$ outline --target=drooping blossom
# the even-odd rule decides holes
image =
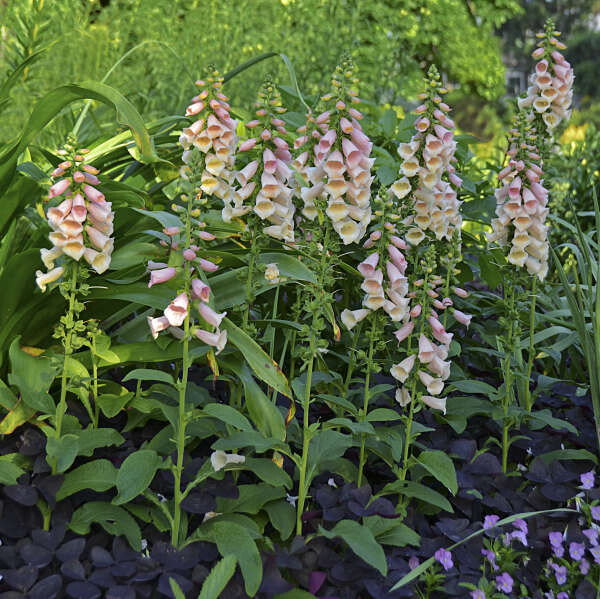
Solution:
[[[327,218],[345,245],[359,241],[364,235],[371,218],[371,185],[373,178],[371,171],[375,159],[371,157],[372,143],[364,132],[360,123],[363,116],[354,106],[360,103],[355,87],[359,80],[351,76],[353,65],[349,58],[336,68],[332,78],[333,91],[322,98],[326,105],[325,111],[315,117],[309,114],[307,125],[300,128],[296,144],[301,153],[292,164],[307,181],[307,186],[300,186],[296,192],[303,203],[302,215],[306,218],[313,221],[319,212]]]
[[[211,454],[210,459],[213,469],[217,472],[222,469],[226,466],[230,464],[240,464],[245,462],[245,456],[237,454],[228,454],[221,450],[216,450]]]
[[[83,258],[96,273],[102,274],[109,268],[114,245],[112,237],[114,216],[112,205],[96,187],[101,182],[98,178],[99,170],[85,162],[85,156],[90,150],[84,149],[77,151],[66,145],[67,149],[60,152],[66,159],[52,172],[51,177],[59,180],[50,187],[48,196],[49,200],[60,199],[60,203],[49,208],[47,212],[47,220],[52,230],[48,236],[53,245],[51,249],[42,248],[40,252],[42,260],[49,271],[45,276],[40,270],[36,275],[36,283],[45,292],[46,285],[62,276],[61,266],[55,267],[55,260],[70,258],[78,262]]]
[[[518,99],[519,109],[528,111],[531,119],[535,120],[535,126],[541,130],[545,129],[548,138],[552,138],[553,132],[561,123],[569,120],[571,113],[574,75],[572,67],[560,52],[567,47],[557,39],[561,34],[554,30],[554,25],[550,20],[546,25],[545,31],[536,35],[540,40],[532,56],[537,62],[534,71],[530,77],[526,97]]]

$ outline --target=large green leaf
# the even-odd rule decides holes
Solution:
[[[266,252],[260,254],[258,261],[263,264],[276,263],[281,275],[294,280],[299,280],[313,283],[317,283],[316,277],[310,269],[293,255],[280,252]]]
[[[376,540],[369,528],[351,520],[342,520],[332,529],[328,531],[319,526],[319,533],[324,536],[330,539],[337,537],[342,538],[352,550],[358,556],[370,565],[377,569],[383,576],[387,576],[387,564],[385,554],[382,547]]]
[[[6,455],[0,456],[0,484],[5,485],[13,485],[17,484],[17,480],[25,471],[17,464],[15,459],[19,454],[8,454]]]
[[[436,450],[426,451],[420,453],[417,459],[417,463],[424,468],[435,478],[443,484],[452,494],[456,494],[458,487],[454,465],[450,457],[444,452]]]
[[[10,344],[9,355],[11,366],[11,372],[8,378],[9,384],[16,386],[19,390],[24,403],[31,408],[46,414],[53,414],[55,410],[54,402],[48,391],[56,375],[55,369],[51,361],[47,358],[42,356],[36,357],[30,355],[21,350],[19,343],[20,338],[18,337]]]
[[[148,488],[162,461],[156,452],[152,450],[143,449],[129,455],[122,464],[118,472],[116,483],[118,494],[113,501],[113,505],[121,505],[130,501],[142,493]]]
[[[69,528],[79,535],[87,535],[90,531],[91,524],[95,522],[101,525],[109,534],[117,536],[124,535],[127,539],[134,550],[138,551],[142,551],[142,541],[140,529],[133,517],[123,508],[104,502],[87,502],[73,513],[69,524]]]
[[[117,470],[111,462],[105,459],[99,459],[84,464],[66,474],[60,489],[57,494],[56,499],[60,501],[73,494],[80,491],[89,489],[95,491],[104,492],[116,484]]]
[[[204,581],[199,595],[197,599],[218,599],[234,573],[237,565],[236,557],[233,555],[227,555],[216,564]]]
[[[227,318],[224,318],[222,322],[222,328],[228,331],[228,342],[232,344],[239,349],[247,363],[252,369],[258,378],[277,391],[290,398],[292,396],[287,379],[277,363],[269,357],[254,340]]]
[[[223,556],[234,555],[240,566],[244,579],[246,593],[251,597],[255,595],[260,585],[262,578],[262,563],[258,549],[254,540],[246,528],[233,522],[229,522],[219,521],[212,524],[212,530],[219,553]]]
[[[0,195],[6,190],[12,179],[17,165],[18,157],[33,140],[58,113],[66,106],[75,101],[83,99],[94,99],[102,102],[114,108],[117,114],[117,119],[120,123],[129,127],[139,150],[141,161],[150,163],[159,160],[155,152],[152,141],[147,131],[142,118],[132,104],[114,88],[105,84],[94,81],[89,81],[76,85],[72,84],[59,87],[49,92],[38,101],[34,107],[31,115],[17,143],[0,157]]]

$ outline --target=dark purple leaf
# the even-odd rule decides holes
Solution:
[[[5,495],[18,504],[30,507],[36,505],[38,498],[38,494],[36,489],[30,486],[18,484],[16,485],[8,485],[3,488]]]
[[[76,581],[78,582],[72,582],[67,585],[66,590],[67,595],[73,599],[98,599],[101,595],[101,591],[96,585],[86,582]]]

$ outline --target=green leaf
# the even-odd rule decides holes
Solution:
[[[262,578],[262,563],[258,549],[254,540],[246,528],[238,524],[231,522],[214,522],[212,525],[212,530],[219,553],[223,556],[234,556],[239,564],[244,579],[245,589],[246,593],[252,598],[259,589]]]
[[[321,463],[327,460],[332,460],[342,456],[345,452],[352,444],[352,440],[350,436],[331,430],[324,430],[317,433],[311,441],[309,447],[308,460],[307,487],[318,472]]]
[[[458,490],[458,485],[454,465],[450,457],[442,451],[433,450],[420,453],[417,459],[418,464],[422,466],[435,478],[440,482],[454,495]]]
[[[134,392],[127,392],[120,395],[114,394],[103,394],[98,397],[97,402],[103,414],[108,418],[114,418],[127,404],[134,396]],[[124,387],[123,391],[127,391]]]
[[[197,599],[218,599],[235,572],[237,562],[234,555],[227,555],[216,564],[204,581],[199,595]]]
[[[117,497],[113,500],[113,505],[121,505],[130,501],[145,491],[149,486],[160,465],[162,460],[155,451],[143,449],[129,455],[122,464],[118,472],[116,483],[118,493]]]
[[[137,551],[142,551],[141,534],[140,529],[133,517],[124,509],[106,502],[88,502],[74,512],[69,523],[69,528],[79,535],[87,535],[90,531],[90,527],[92,523],[98,523],[110,534],[115,536],[124,535],[134,550]]]
[[[56,375],[56,371],[50,360],[44,356],[37,357],[31,356],[20,349],[19,342],[20,338],[16,337],[10,345],[9,354],[11,365],[11,372],[8,376],[8,383],[17,387],[25,404],[35,410],[47,414],[54,414],[56,408],[53,400],[48,391]]]
[[[492,290],[497,288],[502,283],[503,279],[502,269],[491,255],[483,253],[479,255],[479,265],[482,277]]]
[[[399,480],[392,483],[387,484],[377,495],[400,494],[409,497],[415,498],[451,513],[453,512],[453,508],[447,499],[442,495],[436,491],[422,484],[411,481],[403,481]]]
[[[276,263],[281,275],[290,279],[310,282],[316,284],[317,280],[313,272],[303,263],[294,256],[289,254],[274,252],[266,252],[260,254],[258,258],[258,263],[265,264]]]
[[[315,595],[301,589],[293,589],[285,593],[281,594],[275,596],[274,599],[315,599]]]
[[[203,413],[213,417],[240,430],[247,431],[252,431],[253,427],[252,426],[246,417],[233,407],[224,404],[210,403],[203,408]]]
[[[332,539],[336,537],[340,537],[345,541],[355,554],[380,572],[383,576],[387,576],[387,564],[385,554],[381,546],[376,540],[369,528],[351,520],[342,520],[332,529],[328,531],[319,526],[319,533],[327,538]]]
[[[67,434],[58,439],[55,437],[48,437],[46,445],[46,452],[49,460],[56,460],[56,469],[58,473],[65,472],[73,463],[78,454],[79,447],[78,442],[78,436],[73,434]]]
[[[213,449],[220,449],[226,451],[247,447],[252,447],[258,453],[263,453],[271,449],[280,450],[285,450],[287,446],[280,441],[272,438],[267,439],[260,433],[256,431],[244,432],[234,433],[227,438],[218,440],[212,445]]]
[[[274,403],[268,398],[254,379],[250,370],[246,364],[241,364],[236,360],[229,358],[226,361],[222,359],[222,364],[235,373],[242,382],[244,389],[244,396],[245,402],[250,418],[256,427],[265,437],[284,441],[286,433],[285,424],[282,414]]]
[[[174,578],[169,577],[169,583],[170,587],[175,599],[186,599],[183,591]]]
[[[290,398],[292,397],[287,380],[277,363],[266,354],[254,340],[227,318],[224,318],[222,322],[222,328],[227,330],[229,342],[239,349],[247,363],[254,372],[258,378],[280,393]]]
[[[134,369],[125,375],[121,382],[126,382],[131,380],[154,381],[158,381],[173,385],[175,384],[172,376],[169,374],[161,370],[151,369]]]
[[[80,491],[89,489],[94,491],[101,492],[108,490],[116,484],[117,470],[108,459],[99,459],[84,464],[66,474],[60,489],[57,494],[56,499],[60,501],[71,495]]]
[[[217,500],[218,506],[218,511],[224,513],[241,513],[256,514],[268,503],[284,497],[286,493],[282,487],[276,488],[264,483],[255,484],[238,485],[239,495],[237,499],[230,499],[220,498]]]
[[[272,459],[262,458],[246,458],[244,463],[239,465],[251,471],[255,474],[262,480],[272,486],[290,488],[292,485],[292,481],[289,475],[281,468],[274,463]]]
[[[78,432],[78,455],[91,456],[95,449],[114,445],[119,446],[124,443],[124,439],[118,431],[108,428],[89,428]]]
[[[381,124],[384,134],[388,137],[392,137],[394,133],[398,122],[398,118],[395,110],[390,108],[386,110],[378,122]]]
[[[17,484],[17,480],[25,471],[15,463],[15,455],[13,454],[0,456],[0,484],[5,485],[13,485]]]
[[[565,429],[574,434],[578,435],[579,432],[571,423],[564,420],[553,417],[551,412],[549,409],[545,409],[529,413],[528,417],[549,426],[555,430],[561,430]]]
[[[498,392],[496,388],[482,381],[476,380],[464,380],[452,382],[452,386],[456,389],[462,392],[467,393],[481,394],[491,398],[495,398]]]
[[[386,531],[376,537],[378,542],[384,545],[389,545],[397,547],[403,547],[407,545],[411,545],[417,547],[420,545],[420,536],[413,530],[402,523],[401,523]]]
[[[141,161],[150,163],[159,160],[143,120],[131,102],[124,97],[115,89],[105,84],[95,81],[88,81],[77,85],[72,84],[59,87],[51,91],[37,101],[33,109],[30,117],[13,149],[0,157],[0,195],[7,189],[11,181],[20,155],[53,118],[66,106],[75,101],[83,99],[96,99],[111,106],[117,111],[117,121],[129,127],[140,152]]]
[[[566,449],[562,450],[556,450],[542,454],[538,456],[548,464],[558,460],[588,460],[596,464],[598,463],[597,457],[589,451],[585,449]]]
[[[275,529],[279,532],[282,540],[288,539],[292,533],[296,524],[296,511],[292,505],[285,499],[271,502],[265,505],[264,508],[268,515],[271,523]]]
[[[400,414],[394,410],[387,408],[376,408],[367,414],[367,419],[369,422],[382,421],[389,421],[398,420],[402,418],[401,414]]]

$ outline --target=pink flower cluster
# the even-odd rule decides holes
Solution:
[[[332,94],[325,95],[323,101],[333,104],[331,108],[313,119],[309,114],[309,124],[298,131],[303,134],[295,142],[296,147],[309,146],[296,159],[295,164],[311,185],[300,189],[299,193],[304,205],[302,212],[305,217],[313,221],[317,215],[316,198],[322,198],[327,201],[325,211],[335,229],[345,245],[361,240],[371,220],[371,210],[370,197],[373,178],[371,171],[375,159],[370,157],[372,143],[362,129],[360,121],[364,116],[352,105],[360,103],[354,89],[346,89],[342,83],[343,77],[336,72],[332,83],[336,90],[336,97]],[[309,137],[308,130],[310,125],[312,129]]]
[[[192,157],[192,149],[196,148],[204,155],[204,166],[201,176],[201,188],[205,193],[214,195],[231,205],[234,213],[236,212],[235,199],[232,187],[235,175],[234,170],[235,157],[238,140],[236,133],[237,121],[231,118],[229,113],[230,109],[227,98],[220,90],[222,86],[222,79],[216,71],[206,81],[198,80],[195,84],[202,90],[192,100],[192,104],[186,109],[186,116],[199,117],[193,124],[183,130],[179,140],[184,149],[183,156],[184,163],[188,164]],[[182,167],[182,175],[187,178],[189,169]]]
[[[501,187],[495,191],[497,200],[496,218],[492,219],[492,231],[488,236],[488,240],[504,247],[510,241],[511,248],[508,257],[508,261],[518,267],[526,267],[529,274],[538,276],[543,281],[548,271],[549,246],[547,237],[548,227],[545,223],[549,210],[547,206],[548,200],[548,191],[543,185],[541,162],[535,142],[534,131],[527,132],[521,118],[521,131],[515,129],[511,130],[510,145],[508,152],[510,159],[509,163],[498,175]]]
[[[402,384],[406,383],[416,367],[416,376],[428,393],[421,395],[421,400],[431,408],[441,410],[445,413],[447,399],[439,397],[444,388],[444,383],[450,374],[450,363],[447,359],[453,334],[448,332],[440,320],[440,312],[450,308],[456,321],[468,327],[472,317],[452,307],[454,302],[448,297],[444,297],[442,287],[444,281],[440,278],[433,278],[427,282],[427,286],[424,290],[427,298],[422,298],[418,304],[414,302],[403,325],[395,334],[398,341],[403,342],[418,328],[418,351],[409,353],[408,357],[393,366],[390,371],[391,375]],[[396,397],[401,406],[405,406],[411,401],[411,394],[408,383],[396,391]],[[460,297],[465,297],[469,294],[462,289],[454,287],[454,293]],[[424,287],[426,281],[416,280],[413,285],[418,289]],[[417,293],[413,291],[408,293],[409,298],[417,299]]]
[[[425,237],[426,230],[433,232],[438,240],[443,238],[450,240],[455,230],[460,231],[462,220],[459,209],[460,205],[455,188],[459,188],[463,181],[456,175],[454,166],[456,143],[453,138],[454,122],[446,115],[450,109],[435,92],[419,96],[426,102],[415,110],[420,116],[415,123],[416,133],[409,143],[401,143],[397,151],[403,160],[399,173],[402,177],[393,183],[391,190],[400,201],[410,195],[414,206],[414,215],[410,217],[406,224],[413,225],[406,234],[406,240],[413,245],[418,245]]]
[[[190,303],[194,305],[205,323],[214,327],[216,331],[211,331],[196,327],[192,329],[193,334],[199,339],[208,345],[215,347],[218,353],[223,350],[227,342],[227,331],[220,331],[221,320],[226,316],[226,312],[218,314],[208,305],[211,291],[209,285],[196,276],[191,279],[190,289],[188,293],[184,292],[178,294],[165,309],[162,316],[156,318],[148,317],[148,323],[152,335],[155,340],[160,332],[167,330],[175,337],[179,339],[183,338],[185,331],[181,328],[188,314]],[[178,268],[170,267],[165,263],[151,262],[147,265],[151,275],[148,287],[169,281],[178,274]],[[193,268],[189,265],[193,263],[198,270],[208,272],[215,272],[219,267],[208,260],[197,257],[198,247],[193,245],[183,251],[184,268]],[[171,248],[178,250],[176,242]],[[174,231],[169,232],[174,235],[178,233]]]
[[[535,72],[531,75],[526,97],[517,99],[520,110],[533,108],[534,113],[540,114],[549,134],[563,121],[568,121],[570,117],[573,94],[572,88],[574,75],[572,67],[559,50],[563,50],[567,47],[557,39],[558,32],[547,31],[537,35],[542,38],[532,56],[538,61],[535,68]]]
[[[271,223],[263,229],[263,233],[287,242],[294,242],[294,228],[293,177],[289,164],[292,158],[288,143],[280,136],[288,133],[280,117],[286,110],[281,105],[281,99],[273,85],[268,81],[259,94],[259,100],[256,105],[256,118],[246,124],[247,129],[261,131],[258,135],[243,142],[240,146],[240,152],[253,151],[258,148],[258,158],[250,162],[235,175],[241,188],[235,193],[243,199],[250,197],[254,199],[253,211],[263,220]],[[227,223],[233,215],[232,209],[227,205],[223,211],[223,218]],[[250,210],[251,206],[245,206],[245,211]],[[256,187],[259,191],[254,194]]]
[[[36,282],[44,292],[47,285],[61,277],[65,269],[61,266],[54,268],[54,261],[63,255],[78,261],[83,257],[99,275],[109,269],[114,243],[112,238],[114,214],[111,203],[106,201],[104,194],[95,188],[100,182],[97,176],[100,172],[94,167],[85,163],[84,156],[89,150],[81,150],[70,158],[60,163],[50,176],[59,180],[49,189],[49,199],[64,197],[61,203],[48,209],[47,219],[52,230],[48,237],[54,246],[50,249],[41,249],[41,258],[49,272],[36,271]],[[61,151],[64,157],[67,152]]]

